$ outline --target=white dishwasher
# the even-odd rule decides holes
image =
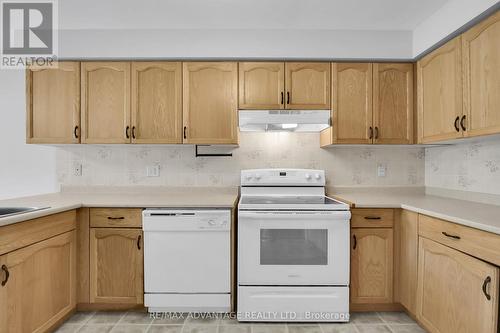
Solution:
[[[144,302],[149,312],[192,312],[230,311],[230,229],[231,215],[230,210],[215,209],[201,210],[154,209],[143,210],[144,252]]]

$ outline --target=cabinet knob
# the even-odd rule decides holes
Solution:
[[[2,288],[4,286],[5,286],[9,279],[10,274],[8,269],[6,265],[2,265],[1,268],[3,272],[4,270],[5,274],[5,278],[1,283]]]

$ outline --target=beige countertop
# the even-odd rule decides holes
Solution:
[[[238,188],[206,188],[202,187],[178,188],[152,188],[144,187],[131,189],[127,188],[90,187],[79,189],[65,189],[61,192],[41,195],[4,200],[0,200],[0,207],[17,207],[21,206],[36,207],[49,207],[49,208],[28,213],[0,218],[0,226],[2,226],[82,207],[129,207],[148,208],[152,207],[163,208],[233,208],[237,204],[238,194]]]
[[[500,205],[485,204],[469,201],[430,195],[426,195],[422,188],[333,188],[328,191],[328,195],[348,203],[357,208],[401,208],[475,228],[493,233],[500,234]]]

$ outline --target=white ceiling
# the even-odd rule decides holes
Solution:
[[[61,29],[317,29],[340,30],[414,30],[416,26],[442,7],[449,0],[141,0],[59,0],[59,20]]]

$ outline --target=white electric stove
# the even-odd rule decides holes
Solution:
[[[294,169],[257,169],[241,171],[241,196],[238,208],[238,317],[239,321],[349,321],[349,226],[350,216],[349,205],[325,196],[325,174],[323,170]]]

